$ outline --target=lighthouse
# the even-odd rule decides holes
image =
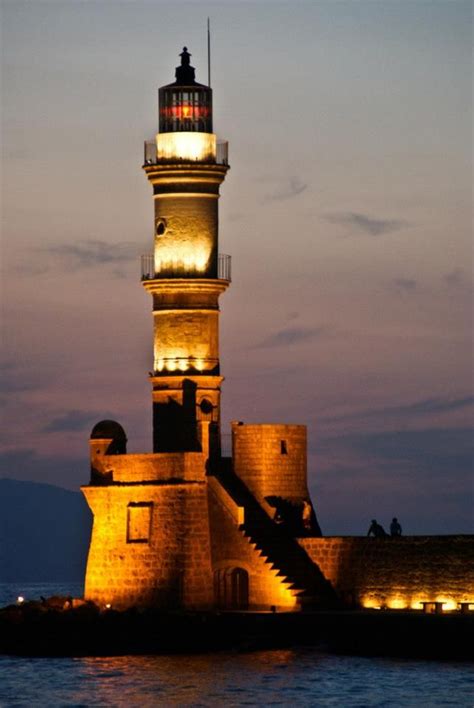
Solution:
[[[184,452],[208,448],[210,460],[216,459],[220,452],[220,392],[221,382],[219,354],[219,297],[230,284],[230,256],[219,254],[218,235],[218,208],[219,190],[228,170],[227,143],[218,140],[213,132],[212,89],[195,81],[195,70],[190,63],[190,55],[185,46],[181,54],[181,63],[176,69],[174,82],[159,89],[159,128],[155,141],[146,143],[144,170],[153,189],[154,211],[154,250],[152,256],[142,258],[143,285],[152,297],[154,328],[154,355],[151,376],[153,403],[153,452]]]
[[[330,586],[300,544],[297,538],[321,535],[307,490],[305,425],[232,423],[232,457],[223,457],[220,441],[220,400],[222,380],[219,356],[219,299],[231,282],[230,257],[219,253],[218,232],[219,189],[229,171],[227,142],[219,141],[213,131],[212,88],[197,82],[189,51],[184,46],[173,82],[159,89],[158,131],[153,141],[146,141],[143,168],[153,191],[153,253],[142,258],[142,284],[151,297],[153,318],[153,362],[150,367],[153,415],[153,453],[127,454],[127,433],[117,421],[105,420],[95,424],[90,436],[90,482],[81,488],[94,517],[85,581],[85,597],[104,608],[143,607],[236,610],[299,610],[307,603],[320,606],[333,598]]]

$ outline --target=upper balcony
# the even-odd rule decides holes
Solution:
[[[228,166],[228,141],[216,140],[214,134],[200,133],[191,133],[158,133],[156,140],[144,141],[144,166],[174,163],[182,163],[197,162],[203,164],[214,164]]]
[[[193,279],[194,278],[203,278],[202,272],[185,267],[183,263],[178,262],[165,268],[156,271],[155,266],[154,254],[141,255],[141,281],[160,279],[179,278]],[[217,262],[217,279],[231,282],[231,255],[219,254]]]

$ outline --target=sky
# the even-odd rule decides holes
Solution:
[[[153,247],[153,201],[142,167],[144,139],[152,139],[157,129],[157,88],[172,81],[183,45],[189,47],[199,82],[207,79],[206,20],[211,16],[214,125],[219,137],[229,140],[230,169],[220,196],[220,252],[232,254],[233,285],[221,299],[221,369],[225,377],[222,402],[223,433],[229,433],[229,421],[302,423],[308,426],[308,479],[319,522],[326,534],[365,534],[372,517],[386,526],[397,515],[406,533],[473,533],[472,252],[472,4],[461,0],[182,2],[100,0],[2,1],[2,43],[2,442],[0,476],[49,483],[76,490],[88,481],[88,435],[94,423],[105,417],[119,420],[127,431],[130,452],[151,451],[151,394],[147,375],[153,361],[151,301],[139,283],[139,257]]]

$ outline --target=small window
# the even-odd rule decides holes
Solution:
[[[288,454],[287,445],[287,444],[286,440],[281,440],[280,443],[280,450],[281,454]]]
[[[148,543],[150,539],[153,502],[129,502],[127,510],[127,543]]]
[[[211,414],[213,410],[213,408],[212,404],[209,400],[204,398],[201,402],[200,404],[200,408],[203,414]]]
[[[166,228],[166,223],[165,219],[159,219],[156,223],[156,236],[160,236],[164,235]]]

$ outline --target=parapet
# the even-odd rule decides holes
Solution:
[[[179,481],[204,481],[206,470],[206,460],[203,452],[176,452],[174,453],[158,453],[115,455],[104,455],[99,460],[95,459],[91,481],[92,485],[102,484],[173,483]]]

